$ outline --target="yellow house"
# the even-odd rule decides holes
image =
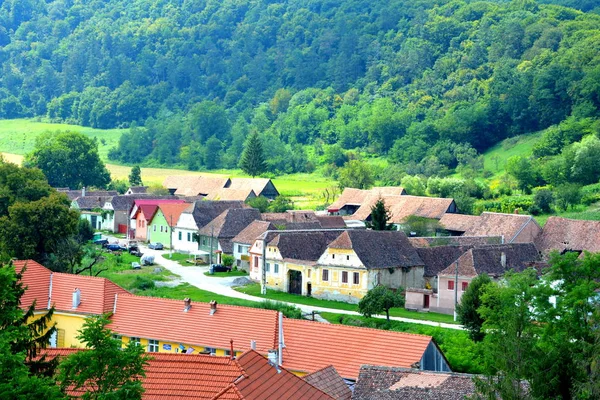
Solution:
[[[420,287],[424,284],[423,277],[423,262],[402,231],[380,231],[362,230],[326,231],[303,232],[284,231],[267,236],[266,261],[265,265],[267,287],[292,293],[327,299],[350,302],[357,302],[371,289],[380,284],[395,289],[411,287]],[[257,240],[251,254],[254,260],[251,266],[251,278],[260,281],[262,277],[262,258],[255,253],[261,246],[262,240]]]
[[[105,278],[94,277],[53,272],[33,260],[21,260],[12,262],[18,272],[26,267],[22,280],[27,288],[22,298],[22,306],[27,307],[35,301],[36,305],[35,316],[44,315],[51,307],[55,308],[51,324],[56,324],[57,332],[51,339],[50,347],[84,347],[76,338],[86,318],[91,315],[99,315],[113,311],[117,294],[127,294],[128,292]]]

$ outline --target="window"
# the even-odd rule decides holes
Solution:
[[[322,280],[324,281],[328,281],[329,277],[329,273],[328,269],[323,269],[322,274]]]
[[[153,225],[153,231],[156,232],[156,225]]]
[[[270,272],[270,263],[266,263],[265,271],[268,272]]]
[[[350,257],[348,254],[346,257],[347,261],[349,261]]]
[[[138,337],[130,337],[130,340],[129,341],[134,343],[139,346],[140,344],[140,338]]]
[[[191,233],[189,232],[187,232],[187,241],[190,242],[191,242]]]
[[[307,272],[307,276],[310,280],[311,274],[311,269],[308,269]]]
[[[231,356],[231,350],[224,350],[225,354],[225,356]]]
[[[238,247],[238,253],[242,253],[243,252],[242,247],[241,245],[236,246]]]
[[[203,238],[202,241],[202,245],[205,246],[206,246],[206,238]]]
[[[346,271],[342,271],[341,278],[342,283],[348,283],[348,272]]]
[[[146,225],[146,224],[145,220],[142,220],[142,227],[145,227]]]
[[[182,239],[182,233],[180,230],[178,233],[178,240],[181,241]]]
[[[335,254],[332,254],[332,259],[335,259]]]
[[[214,355],[216,354],[216,350],[215,348],[205,347],[205,352],[207,353],[211,353],[209,354]]]
[[[121,342],[122,340],[122,336],[117,334],[113,334],[112,337],[113,339],[118,341]]]
[[[468,286],[468,282],[462,282],[462,290],[463,292],[467,290]]]
[[[449,280],[448,283],[448,290],[454,290],[454,282],[453,280]]]
[[[353,275],[353,284],[358,285],[360,281],[360,274],[358,272],[354,272]]]
[[[159,350],[159,341],[157,340],[149,340],[148,345],[148,352],[158,352]]]
[[[274,273],[277,274],[279,273],[279,264],[275,263],[274,266]]]
[[[160,226],[160,231],[162,234],[163,230],[163,226]]]

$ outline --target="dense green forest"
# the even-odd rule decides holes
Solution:
[[[271,172],[311,171],[316,165],[340,166],[358,153],[382,154],[409,173],[427,176],[442,175],[459,166],[481,170],[480,152],[505,138],[549,128],[555,133],[545,134],[547,145],[535,156],[558,159],[565,147],[598,130],[600,102],[600,19],[598,1],[553,0],[544,2],[576,7],[580,10],[526,0],[483,2],[433,0],[347,1],[322,0],[258,1],[237,0],[79,1],[12,0],[0,2],[0,118],[39,116],[98,128],[132,127],[109,156],[123,163],[180,164],[193,169],[236,168],[248,132],[260,133]],[[544,184],[541,172],[533,185]]]

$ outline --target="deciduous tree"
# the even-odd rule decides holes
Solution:
[[[469,332],[471,339],[475,341],[482,341],[486,334],[482,331],[482,326],[484,321],[478,311],[482,304],[481,297],[484,292],[485,288],[491,281],[488,275],[484,273],[479,275],[471,281],[467,289],[462,295],[461,300],[456,309],[458,320]]]
[[[358,307],[360,313],[369,318],[373,315],[385,311],[388,322],[390,320],[389,309],[396,307],[403,307],[405,303],[404,296],[401,295],[402,291],[402,288],[398,288],[395,292],[384,286],[380,285],[368,291],[366,295],[359,301]]]

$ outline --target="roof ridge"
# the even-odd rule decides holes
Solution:
[[[422,370],[413,368],[399,367],[385,366],[366,364],[364,364],[360,367],[363,368],[386,370],[396,372],[415,372],[420,374],[425,373],[439,375],[448,375],[460,377],[468,377],[470,378],[480,376],[477,374],[472,374],[450,371],[442,371]]]
[[[336,327],[350,328],[362,330],[367,330],[376,331],[380,333],[384,332],[387,333],[394,333],[398,334],[430,338],[433,341],[433,337],[429,335],[410,333],[406,332],[385,330],[375,328],[354,326],[353,325],[349,325],[334,323],[327,323],[316,321],[305,320],[293,319],[286,318],[285,320],[289,321],[300,322],[310,324],[319,324],[323,326]]]
[[[144,299],[155,299],[172,302],[183,302],[183,299],[176,299],[168,298],[153,296],[145,296],[133,294],[133,293],[128,292],[119,294],[128,297],[134,297]],[[279,311],[261,308],[236,305],[220,303],[217,303],[221,306],[232,308],[252,309],[264,312],[272,312],[276,313]],[[192,298],[192,304],[204,304],[210,306],[209,302],[195,301]],[[257,304],[261,304],[258,301]]]

